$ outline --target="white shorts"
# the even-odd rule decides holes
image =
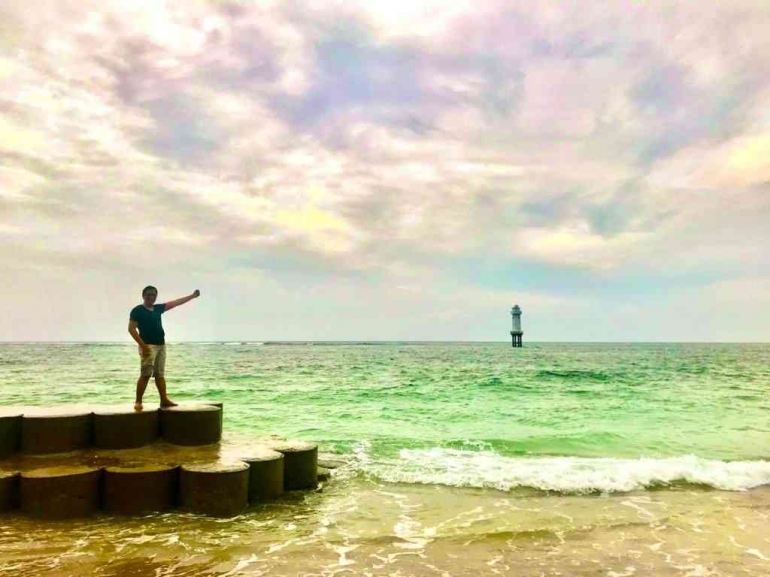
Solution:
[[[141,346],[138,348],[140,356],[140,374],[144,377],[163,377],[165,373],[166,349],[166,345],[157,345],[149,344],[149,355],[143,355]]]

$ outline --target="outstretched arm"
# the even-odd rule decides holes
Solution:
[[[193,294],[174,300],[165,303],[165,313],[172,309],[200,296],[200,291],[196,289]]]

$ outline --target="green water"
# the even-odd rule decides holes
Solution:
[[[764,576],[770,574],[770,538],[766,531],[770,510],[770,345],[530,344],[516,351],[505,344],[391,344],[367,345],[169,344],[167,378],[172,398],[222,400],[225,404],[225,444],[248,444],[252,438],[269,433],[317,441],[324,458],[333,456],[343,463],[320,492],[301,492],[248,510],[232,519],[215,519],[177,512],[134,518],[97,517],[63,522],[42,522],[11,513],[0,516],[0,575],[60,576],[198,575],[549,575]],[[0,405],[132,402],[139,361],[136,347],[128,344],[0,344]],[[145,399],[146,407],[158,401],[151,384]]]
[[[168,345],[167,378],[172,399],[213,399],[225,401],[226,433],[243,436],[270,433],[317,441],[325,451],[359,455],[367,469],[387,479],[394,471],[408,469],[411,476],[396,479],[427,482],[436,474],[436,482],[472,486],[495,486],[499,479],[486,473],[512,458],[563,457],[637,459],[696,458],[719,461],[765,460],[770,452],[770,345],[718,344],[531,344],[516,350],[504,343],[472,344],[324,344],[262,345],[253,343],[172,344]],[[0,344],[0,403],[41,405],[131,401],[139,365],[136,346],[122,344]],[[462,468],[462,475],[448,478],[435,468]],[[148,405],[158,401],[151,384],[145,397]],[[420,461],[429,469],[421,477]]]

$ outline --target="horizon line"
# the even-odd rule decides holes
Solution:
[[[421,344],[442,343],[468,344],[479,343],[502,343],[509,344],[509,340],[372,340],[364,339],[330,340],[295,339],[281,340],[253,340],[229,339],[227,340],[196,340],[174,341],[165,344],[206,344],[235,343],[290,344],[315,343],[338,343],[342,344],[371,343],[417,343]],[[770,341],[697,341],[675,340],[670,341],[618,340],[575,341],[569,340],[535,340],[527,342],[531,344],[770,344]],[[125,341],[99,340],[21,340],[17,341],[0,339],[0,344],[117,344],[134,345],[137,344]]]

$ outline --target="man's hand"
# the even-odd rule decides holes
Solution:
[[[167,312],[178,306],[186,303],[200,296],[200,292],[197,288],[192,294],[175,300],[169,301],[165,303],[165,311]]]
[[[146,343],[141,345],[140,344],[142,357],[146,357],[150,356],[151,352],[149,345],[148,346]]]

